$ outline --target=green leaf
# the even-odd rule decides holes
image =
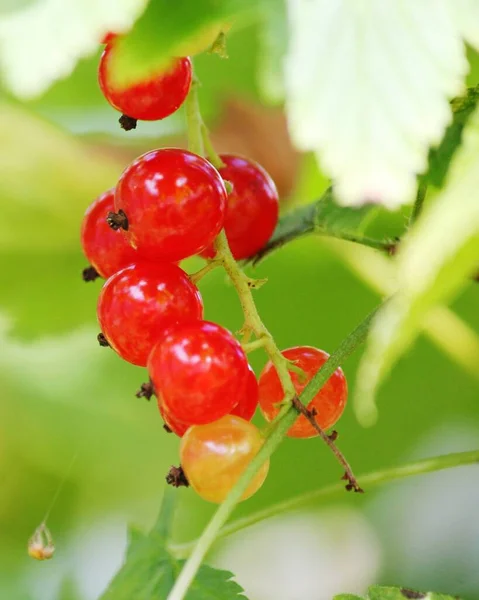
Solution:
[[[464,79],[468,69],[464,45],[461,38],[462,28],[473,10],[471,4],[451,2],[451,6],[405,0],[388,3],[381,1],[332,3],[328,0],[301,2],[289,0],[290,41],[286,64],[286,104],[292,137],[300,149],[314,151],[324,172],[332,177],[339,202],[346,205],[358,205],[367,202],[381,203],[392,209],[412,200],[416,187],[416,175],[426,170],[429,147],[439,143],[451,118],[449,100],[462,92]],[[461,19],[450,16],[461,12]]]
[[[258,10],[262,2],[251,0],[197,0],[193,3],[189,0],[151,0],[146,10],[128,35],[117,41],[115,56],[111,60],[111,77],[117,86],[125,87],[151,75],[168,64],[172,56],[183,55],[185,47],[192,43],[196,46],[197,42],[213,25],[233,22],[233,27],[253,9]]]
[[[148,535],[143,535],[135,530],[130,531],[128,548],[125,562],[99,600],[165,600],[184,563],[170,555],[166,546],[167,537],[171,527],[176,490],[167,490],[156,525]],[[233,574],[227,571],[216,569],[202,565],[186,596],[187,600],[245,600],[242,588],[232,580]]]
[[[369,221],[377,212],[377,207],[371,205],[359,208],[351,208],[338,206],[331,190],[327,190],[317,202],[299,207],[286,214],[281,218],[275,231],[267,246],[256,255],[251,262],[255,264],[275,250],[304,235],[312,233],[354,241],[357,235],[361,235]]]
[[[468,283],[468,277],[476,271],[479,258],[479,108],[476,108],[465,129],[463,143],[452,164],[446,186],[428,210],[424,212],[414,228],[401,244],[397,260],[397,291],[379,312],[372,326],[367,347],[359,368],[355,399],[355,408],[358,419],[365,425],[374,423],[377,415],[374,398],[377,387],[395,363],[412,343],[419,333],[422,322],[432,307],[452,300]]]
[[[70,74],[80,58],[93,54],[98,48],[101,39],[107,31],[122,32],[127,31],[145,7],[146,0],[71,0],[67,2],[60,0],[38,0],[32,3],[17,2],[16,9],[3,16],[0,25],[0,71],[7,86],[14,94],[25,99],[39,95],[47,89],[52,82]]]
[[[455,152],[461,144],[463,130],[469,118],[473,112],[479,99],[479,85],[474,88],[468,89],[467,94],[453,100],[452,104],[453,114],[453,122],[447,129],[439,147],[430,151],[429,158],[429,168],[427,172],[421,179],[424,183],[433,185],[437,187],[442,187],[451,161]]]
[[[429,593],[419,592],[408,588],[377,586],[371,586],[368,591],[366,598],[350,594],[343,594],[335,596],[333,600],[459,600],[458,597],[454,598],[451,596],[428,592]]]

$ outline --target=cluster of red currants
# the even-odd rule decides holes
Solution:
[[[88,208],[82,224],[81,239],[84,252],[92,266],[84,271],[84,279],[107,278],[100,293],[97,312],[101,328],[100,343],[111,347],[125,361],[148,369],[152,391],[157,396],[159,410],[168,429],[182,438],[180,452],[181,465],[190,485],[206,500],[221,502],[259,449],[263,439],[260,430],[250,422],[259,402],[266,419],[273,420],[284,394],[273,364],[266,365],[258,382],[240,343],[229,331],[217,324],[203,320],[203,306],[200,293],[193,281],[177,264],[184,259],[197,254],[215,260],[214,240],[223,227],[234,258],[243,260],[259,251],[271,236],[278,219],[278,197],[274,182],[256,162],[232,155],[221,155],[224,166],[217,171],[207,159],[182,149],[164,148],[143,154],[126,168],[114,189],[103,194]],[[343,411],[347,394],[346,380],[339,368],[311,403],[318,413],[318,423],[326,429],[335,423]],[[312,347],[298,347],[284,351],[284,356],[298,367],[290,372],[298,394],[329,356]],[[186,95],[191,75],[190,59],[180,59],[180,69],[188,81],[188,85],[168,87],[170,79],[163,77],[164,87],[145,81],[146,97],[151,99],[149,90],[155,89],[155,104],[168,104],[159,118],[181,104]],[[302,415],[288,433],[294,437],[309,437],[317,433]],[[133,110],[132,106],[144,106],[138,85],[134,94],[127,93],[128,113],[134,118],[147,118]],[[265,463],[244,494],[243,499],[252,495],[264,481],[269,465]],[[100,67],[100,82],[104,74],[104,62],[114,47],[107,46]],[[113,104],[124,112],[125,106],[118,97]],[[231,184],[231,192],[227,193],[225,180]],[[102,90],[109,89],[103,78]]]

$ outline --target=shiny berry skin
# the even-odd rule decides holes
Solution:
[[[138,259],[137,252],[130,246],[122,232],[111,230],[106,221],[107,213],[114,210],[114,190],[109,190],[98,197],[88,208],[83,219],[81,229],[81,242],[84,254],[100,276],[107,278]]]
[[[248,365],[248,377],[245,392],[240,398],[238,404],[233,409],[230,414],[240,417],[248,421],[252,419],[258,406],[259,392],[258,383],[254,372],[250,365]]]
[[[163,119],[176,111],[183,103],[189,91],[192,77],[192,67],[190,59],[186,57],[174,59],[173,63],[164,70],[144,80],[125,88],[116,86],[111,76],[111,68],[115,58],[115,50],[117,46],[114,40],[107,44],[100,59],[98,74],[99,84],[103,94],[108,102],[116,109],[134,119],[149,121]]]
[[[161,340],[167,328],[181,322],[191,322],[202,318],[203,308],[201,297],[197,288],[189,279],[187,274],[174,264],[139,262],[119,271],[107,280],[103,287],[98,301],[97,314],[102,332],[114,350],[126,361],[139,366],[146,366],[149,353],[155,344]]]
[[[203,499],[210,502],[219,503],[223,501],[263,444],[263,439],[257,427],[251,423],[239,417],[231,415],[227,415],[220,419],[207,425],[199,425],[189,428],[181,440],[180,449],[180,459],[181,465],[191,486]],[[245,500],[254,494],[262,485],[266,477],[269,467],[269,460],[267,460],[249,484],[241,499]]]
[[[192,323],[180,324],[171,328],[161,342],[154,347],[148,359],[148,370],[159,401],[164,411],[174,419],[189,425],[209,423],[230,413],[244,393],[248,380],[248,363],[242,347],[229,331],[216,324],[205,321],[197,321]]]
[[[128,229],[125,233],[131,245],[147,258],[161,260],[178,261],[197,253],[212,243],[223,226],[226,210],[227,196],[223,181],[214,167],[205,159],[185,150],[172,148],[166,148],[151,151],[137,158],[123,173],[117,185],[115,196],[115,211],[123,210],[128,219]]]
[[[277,190],[273,181],[266,171],[258,164],[248,159],[229,154],[225,154],[220,156],[226,167],[219,169],[221,177],[232,184],[233,190],[228,197],[225,225],[225,230],[232,253],[236,260],[245,259],[255,254],[264,247],[272,235],[278,221],[279,205],[279,199]],[[201,254],[206,258],[214,257],[214,250],[210,247]]]
[[[346,379],[341,368],[338,368],[308,405],[308,409],[317,409],[316,419],[321,428],[327,429],[334,425],[343,413],[346,404],[348,392]],[[306,380],[299,382],[300,376],[295,372],[289,371],[296,391],[299,395],[309,381],[329,357],[327,353],[314,347],[304,346],[299,346],[282,351],[284,357],[292,361],[306,373]],[[271,362],[268,362],[261,374],[259,380],[259,403],[266,420],[271,421],[277,414],[279,409],[273,405],[282,401],[283,397],[283,391],[276,371]],[[307,438],[319,435],[302,414],[286,434],[291,437]]]

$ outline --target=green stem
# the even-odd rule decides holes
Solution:
[[[288,430],[294,423],[299,415],[291,403],[284,406],[271,425],[262,447],[243,473],[224,501],[220,506],[196,542],[192,551],[169,595],[167,600],[183,600],[204,558],[216,539],[219,532],[233,511],[249,484],[260,468],[281,443]],[[326,382],[339,365],[365,340],[373,312],[340,344],[337,350],[333,352],[302,393],[300,399],[304,404],[308,404],[314,388],[320,389]],[[248,296],[242,288],[242,299]],[[222,250],[221,241],[216,248]],[[251,293],[247,285],[246,290]]]
[[[479,450],[475,450],[434,457],[391,468],[384,469],[361,475],[360,480],[369,489],[380,484],[404,478],[455,467],[479,463]],[[344,485],[340,483],[335,483],[313,491],[305,493],[275,504],[235,521],[221,529],[218,533],[216,539],[224,538],[236,532],[253,525],[263,520],[285,512],[293,510],[312,503],[318,500],[344,492]],[[179,559],[187,558],[195,546],[196,541],[170,545],[169,550]]]
[[[410,217],[409,222],[409,226],[413,225],[420,215],[422,211],[424,202],[426,196],[427,188],[427,184],[420,183],[418,187],[416,198]]]
[[[199,108],[198,95],[198,89],[199,83],[194,75],[189,93],[185,102],[185,108],[187,124],[188,140],[188,147],[190,151],[200,156],[204,156],[205,153],[203,141],[202,130],[203,122]]]
[[[202,122],[201,131],[203,142],[205,148],[206,154],[209,160],[214,167],[218,169],[225,167],[225,164],[217,153],[211,141],[208,130],[204,122]]]

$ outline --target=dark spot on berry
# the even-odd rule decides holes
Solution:
[[[122,229],[128,232],[129,224],[128,219],[126,215],[121,208],[117,213],[113,212],[108,212],[106,220],[109,226],[114,230]]]
[[[419,592],[406,588],[401,588],[400,592],[405,598],[412,599],[422,599],[426,598],[426,594]]]
[[[166,423],[163,425],[163,429],[168,433],[172,433],[172,430]]]
[[[100,275],[93,266],[90,266],[82,270],[82,280],[86,282],[93,281],[100,277]]]
[[[105,347],[109,347],[110,345],[103,333],[99,333],[97,337],[98,342],[100,346]]]
[[[188,487],[189,483],[183,470],[181,466],[178,467],[172,466],[169,471],[166,477],[166,481],[168,485],[171,485],[175,487]]]
[[[133,130],[131,129],[136,129],[137,125],[137,119],[127,116],[129,115],[122,114],[119,120],[120,125],[123,130],[128,131]]]

